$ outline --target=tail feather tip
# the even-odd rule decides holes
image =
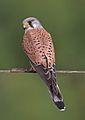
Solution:
[[[60,110],[61,111],[65,111],[65,107],[66,108],[63,101],[57,101],[59,102],[55,102],[55,103]]]

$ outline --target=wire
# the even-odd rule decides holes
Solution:
[[[14,68],[10,69],[0,69],[0,73],[30,73],[30,71],[26,68]],[[75,70],[58,70],[55,72],[59,73],[64,74],[85,74],[85,71]]]

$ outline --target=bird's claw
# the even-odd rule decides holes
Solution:
[[[30,73],[37,73],[34,67],[31,67],[29,70]]]

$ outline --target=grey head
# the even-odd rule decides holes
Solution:
[[[40,22],[39,23],[39,19],[38,21],[35,17],[29,17],[23,20],[23,27],[25,31],[26,31],[36,28],[42,28],[42,26]]]

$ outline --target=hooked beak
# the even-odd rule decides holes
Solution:
[[[28,28],[29,28],[30,24],[29,26],[29,23],[24,23],[23,26],[24,30]]]

